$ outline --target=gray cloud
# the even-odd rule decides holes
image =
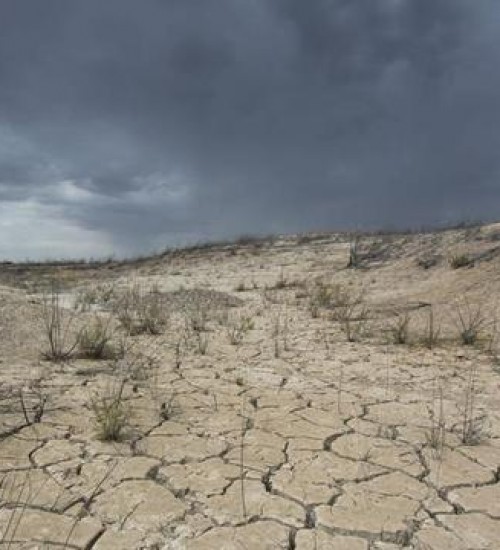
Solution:
[[[145,0],[120,0],[69,2],[62,0],[6,0],[0,3],[0,255],[88,254],[94,244],[96,253],[134,253],[188,240],[235,235],[248,232],[291,231],[317,228],[377,226],[440,223],[458,218],[498,217],[500,162],[500,6],[493,0],[370,0],[254,0]],[[47,215],[60,224],[44,224]]]

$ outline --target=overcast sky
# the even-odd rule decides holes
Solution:
[[[0,0],[0,259],[129,255],[163,249],[168,245],[253,233],[292,232],[317,229],[401,226],[447,223],[462,219],[500,219],[500,1],[489,0]]]

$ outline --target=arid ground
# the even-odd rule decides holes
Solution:
[[[349,263],[352,234],[323,234],[256,240],[179,250],[129,262],[0,265],[0,548],[145,549],[240,549],[355,550],[407,548],[433,550],[500,549],[500,361],[497,354],[497,300],[500,289],[500,224],[429,233],[361,235]]]

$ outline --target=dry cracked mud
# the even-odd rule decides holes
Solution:
[[[0,525],[0,548],[18,549],[51,548],[92,549],[212,549],[365,550],[407,548],[418,550],[500,549],[500,382],[495,335],[496,298],[500,289],[499,225],[429,234],[364,237],[364,260],[358,269],[346,269],[350,240],[345,234],[282,238],[272,242],[194,248],[135,262],[105,264],[91,269],[76,265],[38,266],[0,266]],[[137,283],[153,291],[170,318],[160,334],[126,336],[116,323],[112,343],[127,342],[124,358],[95,360],[74,356],[57,363],[40,357],[47,344],[43,328],[43,281],[53,277],[65,283],[62,304],[68,316],[82,290],[108,284],[119,294]],[[364,330],[348,341],[345,328],[329,305],[312,303],[320,284],[325,288],[362,289],[366,318],[354,318],[351,323]],[[102,440],[93,404],[99,396],[115,393],[118,383],[126,422],[116,441]],[[457,327],[457,302],[479,305],[484,319],[474,345],[463,345]],[[75,330],[98,315],[115,320],[112,308],[98,302],[75,314]],[[398,345],[394,339],[395,311],[410,312],[409,341]],[[467,254],[476,261],[469,267],[453,269],[447,259],[455,254]],[[436,344],[426,346],[431,311],[439,332]],[[421,257],[436,257],[436,266],[422,267]]]

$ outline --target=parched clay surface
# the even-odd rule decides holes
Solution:
[[[40,319],[42,296],[36,287],[39,270],[14,271],[23,285],[2,271],[0,297],[0,548],[260,550],[490,549],[500,549],[500,371],[491,330],[500,285],[497,225],[476,229],[430,234],[364,238],[367,261],[358,269],[346,269],[349,239],[339,234],[309,240],[291,236],[269,243],[196,249],[137,262],[98,267],[90,277],[84,269],[56,267],[53,274],[69,281],[64,303],[69,312],[78,290],[103,282],[122,290],[138,283],[159,293],[170,316],[162,334],[129,336],[129,347],[147,363],[129,358],[126,374],[115,361],[74,358],[58,364],[40,358],[46,344]],[[369,314],[363,333],[351,343],[326,307],[311,314],[310,296],[318,280],[363,291]],[[124,379],[122,399],[129,417],[122,438],[114,443],[100,440],[91,402]],[[463,346],[457,334],[455,300],[465,296],[470,304],[480,304],[488,321],[476,346]],[[410,343],[395,345],[390,331],[397,308],[411,311]],[[421,343],[428,321],[429,303],[440,328],[438,343],[430,349]],[[452,270],[446,258],[460,252],[478,257],[473,267]],[[237,343],[231,342],[231,328],[248,316],[252,324]],[[78,314],[77,324],[111,312],[98,308]],[[417,259],[430,253],[439,258],[436,265],[424,270]],[[200,334],[185,329],[200,313],[205,316]],[[472,416],[473,439],[463,443],[464,422]],[[115,344],[124,336],[118,327],[113,337]]]

